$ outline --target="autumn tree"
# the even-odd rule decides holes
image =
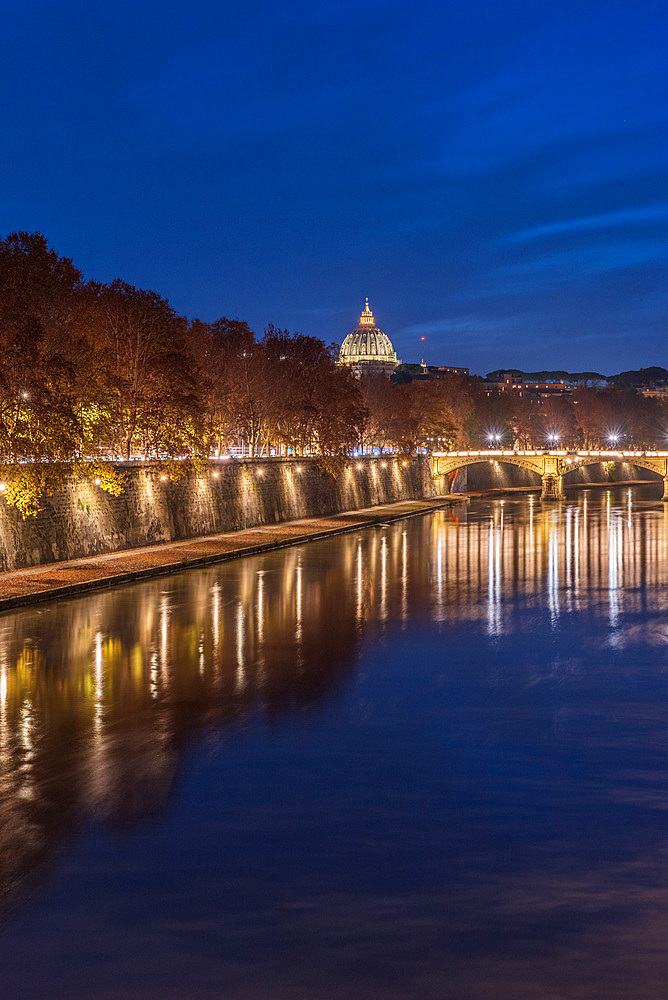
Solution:
[[[494,390],[489,391],[482,382],[470,382],[470,389],[474,414],[474,419],[470,422],[473,426],[472,443],[479,447],[489,447],[491,443],[500,443],[507,447],[514,441],[513,420],[513,401],[509,393]]]
[[[611,434],[620,436],[624,431],[624,415],[620,406],[620,397],[616,392],[605,389],[581,389],[572,394],[576,429],[579,433],[581,446],[587,449],[597,449],[608,445]]]
[[[398,415],[397,410],[400,405],[400,398],[396,391],[395,386],[385,375],[375,375],[361,378],[360,386],[363,403],[368,414],[361,438],[364,447],[377,448],[381,453],[393,444],[392,431],[396,423]]]
[[[368,414],[360,389],[359,381],[347,367],[337,366],[331,370],[329,378],[318,380],[314,387],[313,400],[319,414],[319,418],[314,428],[314,439],[319,453],[329,455],[348,454],[359,442],[363,436]]]
[[[336,438],[350,442],[359,431],[361,399],[358,382],[350,372],[343,372],[336,364],[337,351],[335,345],[328,346],[317,338],[278,329],[270,325],[267,329],[262,343],[268,375],[269,429],[275,440],[280,442],[297,454],[302,454],[307,450],[328,450]],[[348,431],[343,434],[343,427],[339,422],[339,416],[348,424]],[[355,411],[353,416],[348,411],[352,404]],[[325,438],[330,443],[323,445]]]
[[[186,347],[186,321],[175,313],[166,301],[154,292],[136,288],[118,279],[110,284],[96,287],[100,309],[100,336],[104,346],[107,383],[114,398],[114,410],[110,428],[112,450],[129,460],[139,443],[146,455],[174,455],[189,449],[196,398]]]
[[[81,428],[77,419],[78,392],[83,383],[75,362],[75,334],[80,292],[83,286],[82,275],[68,259],[58,257],[41,234],[12,233],[0,242],[0,450],[5,460],[30,459],[62,459],[71,457],[80,448]]]
[[[576,430],[574,410],[570,397],[564,396],[555,396],[541,400],[537,412],[537,425],[534,443],[541,446],[546,443],[551,446],[558,444],[563,447],[576,447]]]

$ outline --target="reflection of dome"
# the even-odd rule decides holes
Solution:
[[[359,326],[349,334],[344,340],[340,350],[339,363],[346,365],[360,365],[387,368],[391,371],[397,364],[397,357],[389,337],[375,326],[374,318],[369,306],[367,297],[364,311],[360,317]]]

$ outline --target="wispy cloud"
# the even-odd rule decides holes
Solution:
[[[402,328],[399,333],[406,336],[436,335],[444,333],[474,333],[478,334],[493,332],[512,327],[512,321],[501,318],[486,319],[473,315],[466,315],[433,320],[407,326]]]
[[[523,230],[504,238],[501,243],[518,243],[566,233],[594,231],[629,225],[651,225],[668,221],[668,202],[650,205],[558,221]]]
[[[520,262],[504,265],[496,269],[497,274],[506,276],[531,277],[572,284],[575,276],[581,281],[588,275],[594,275],[662,262],[668,260],[668,234],[664,238],[645,240],[621,240],[590,247],[582,247],[545,254]]]

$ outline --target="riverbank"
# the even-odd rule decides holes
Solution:
[[[67,598],[88,592],[261,553],[430,512],[439,508],[467,503],[467,496],[441,496],[432,500],[406,500],[332,515],[328,517],[307,518],[235,531],[136,548],[0,573],[0,611],[57,599]]]

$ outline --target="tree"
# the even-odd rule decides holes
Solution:
[[[576,442],[576,432],[574,410],[570,397],[556,396],[541,400],[537,415],[539,419],[537,428],[538,438],[534,443],[547,443],[553,446],[557,442],[563,447],[574,447]]]
[[[513,422],[514,401],[510,393],[493,391],[489,393],[482,382],[470,384],[473,400],[475,420],[471,421],[478,446],[489,447],[491,443],[507,446],[511,445],[514,439]]]
[[[100,331],[105,350],[107,383],[114,397],[115,405],[110,427],[112,450],[129,460],[139,440],[146,455],[175,455],[188,448],[188,429],[184,424],[184,416],[192,418],[196,400],[192,373],[189,368],[186,344],[186,324],[157,293],[136,288],[118,279],[110,284],[97,287],[100,310]]]
[[[313,401],[319,413],[319,418],[315,427],[315,441],[320,454],[329,455],[348,454],[360,441],[368,415],[360,389],[359,381],[347,367],[336,366],[328,379],[319,379],[314,388]]]
[[[68,259],[58,257],[40,233],[11,233],[0,242],[0,451],[4,460],[31,459],[62,459],[71,457],[79,449],[82,430],[77,419],[77,405],[83,381],[74,362],[81,291],[83,287],[82,275]]]
[[[372,448],[376,448],[381,452],[390,446],[392,438],[391,430],[396,417],[396,410],[398,398],[393,382],[384,375],[374,375],[362,378],[359,382],[363,404],[368,414],[360,436],[362,445]]]
[[[269,386],[269,429],[274,438],[300,455],[307,449],[328,449],[322,442],[341,436],[342,429],[336,413],[338,407],[344,415],[351,404],[355,408],[362,405],[359,385],[350,372],[342,374],[336,363],[337,351],[335,345],[328,346],[317,338],[277,329],[270,324],[262,342]],[[343,437],[350,441],[353,425]],[[348,413],[347,421],[354,418]]]

